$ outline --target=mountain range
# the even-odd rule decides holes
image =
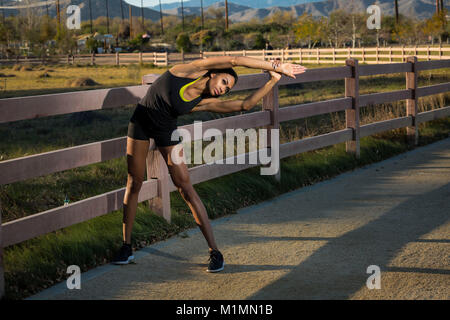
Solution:
[[[296,2],[292,0],[276,0],[277,6],[257,8],[249,6],[254,2],[260,2],[257,0],[234,0],[234,2],[228,1],[229,19],[234,22],[244,22],[253,19],[263,19],[277,11],[290,12],[296,17],[300,16],[304,13],[310,13],[313,17],[328,16],[333,10],[340,9],[349,12],[366,12],[367,8],[377,2],[381,10],[382,15],[395,15],[394,0],[334,0],[320,1],[284,6],[280,4]],[[398,0],[399,9],[399,13],[409,17],[415,17],[420,20],[428,18],[432,16],[436,10],[435,4],[435,0]],[[184,8],[184,15],[190,14],[201,15],[201,7],[188,6]],[[181,5],[171,4],[175,6],[170,9],[163,10],[163,12],[174,15],[181,15]],[[224,7],[224,1],[216,2],[210,5],[214,7]],[[205,0],[204,5],[204,11],[207,7],[205,5],[206,1],[214,1],[212,0]],[[197,3],[200,1],[196,0],[194,1],[189,1],[189,3]],[[265,0],[266,3],[272,0]]]
[[[324,16],[328,16],[334,9],[342,9],[348,12],[365,12],[368,6],[377,2],[380,7],[382,15],[394,15],[394,0],[329,0],[310,2],[305,2],[308,0],[234,0],[228,1],[229,15],[230,21],[237,22],[249,21],[254,18],[258,19],[262,19],[277,11],[291,12],[295,17],[299,16],[305,12],[310,14],[315,17]],[[399,13],[411,17],[415,17],[421,20],[431,17],[436,9],[435,4],[435,0],[398,0],[399,8]],[[129,6],[131,6],[133,16],[141,17],[141,8],[131,5],[120,0],[108,0],[108,9],[110,18],[117,17],[122,17],[122,12],[125,19],[129,16]],[[88,2],[84,0],[60,0],[63,11],[68,4],[75,4],[81,6],[81,17],[82,21],[89,20],[89,9]],[[185,15],[201,15],[200,0],[190,0],[183,3]],[[100,16],[106,16],[105,0],[91,0],[92,10],[92,18],[95,19]],[[181,2],[164,4],[163,9],[163,15],[176,15],[181,16]],[[144,18],[156,21],[160,20],[159,5],[155,7],[144,8]],[[203,0],[204,10],[211,6],[216,8],[220,7],[224,7],[224,1]],[[3,0],[4,5],[11,5],[24,4],[24,2],[18,2],[11,0]],[[55,6],[51,5],[48,7],[50,16],[54,17],[56,14]],[[17,15],[18,10],[4,10],[6,17],[12,14]],[[47,12],[45,6],[38,9],[43,13]],[[277,6],[270,6],[273,2]]]

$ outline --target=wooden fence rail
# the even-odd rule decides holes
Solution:
[[[224,134],[226,129],[245,129],[261,127],[277,130],[281,122],[309,117],[332,112],[346,111],[346,129],[281,144],[277,153],[276,146],[268,144],[264,151],[276,161],[300,153],[340,143],[346,143],[346,150],[359,158],[359,138],[388,130],[406,127],[411,144],[417,144],[418,124],[440,118],[450,116],[450,106],[417,114],[417,98],[450,91],[450,82],[424,87],[417,87],[418,71],[450,67],[450,59],[437,61],[417,62],[417,57],[407,57],[407,63],[381,64],[376,67],[370,65],[360,66],[356,59],[347,59],[344,67],[312,69],[294,79],[284,77],[263,100],[263,110],[204,122],[202,126],[203,131],[214,127]],[[142,85],[138,86],[5,99],[0,99],[0,123],[16,121],[84,111],[118,107],[136,103],[159,75],[150,74],[143,77]],[[2,249],[38,236],[121,209],[125,187],[83,200],[15,220],[0,224],[0,296],[4,295],[4,281],[2,259]],[[0,162],[0,185],[7,184],[125,156],[126,152],[126,136],[4,161]],[[138,202],[149,201],[150,208],[170,222],[170,192],[176,190],[161,155],[151,140],[147,162],[147,179],[142,186]],[[278,108],[278,86],[289,84],[345,78],[345,97],[341,98]],[[406,90],[359,95],[359,76],[394,73],[405,72]],[[407,116],[359,126],[359,108],[386,102],[407,100]],[[260,165],[245,160],[245,164],[224,165],[218,163],[198,165],[189,169],[191,182],[195,184]],[[259,88],[268,80],[269,74],[242,75],[232,91],[240,91]],[[231,157],[235,164],[239,158],[250,159],[257,150]],[[195,123],[179,127],[193,134]],[[279,170],[274,177],[280,178]]]
[[[399,61],[406,62],[406,56],[413,55],[419,59],[432,60],[441,60],[450,58],[450,47],[434,46],[399,46],[395,47],[386,47],[336,48],[322,48],[306,49],[302,48],[288,49],[260,50],[219,51],[217,52],[202,52],[202,58],[226,55],[231,56],[246,56],[263,60],[278,59],[284,62],[323,64],[327,63],[336,64],[345,64],[347,59],[358,58],[361,63],[375,64]]]

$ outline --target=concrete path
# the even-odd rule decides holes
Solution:
[[[174,237],[136,252],[136,264],[121,266],[106,265],[82,274],[81,290],[67,290],[65,281],[30,298],[33,299],[450,299],[450,138],[339,176],[333,179],[291,192],[261,204],[241,209],[237,214],[212,221],[217,241],[226,261],[225,271],[215,274],[205,273],[208,258],[206,242],[198,229],[187,231],[188,237]],[[369,276],[367,269],[372,264],[381,269],[381,289],[367,289],[366,282]]]

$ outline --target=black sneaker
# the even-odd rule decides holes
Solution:
[[[123,244],[119,251],[114,258],[112,262],[114,264],[127,264],[134,259],[133,252],[132,254],[132,249],[130,244],[123,243]]]
[[[210,272],[218,272],[224,269],[224,265],[225,265],[223,257],[219,250],[212,250],[210,253],[209,264],[208,269],[205,271]]]

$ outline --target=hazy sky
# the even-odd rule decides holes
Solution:
[[[159,5],[159,0],[143,0],[144,6],[145,7],[149,7],[157,5]],[[140,7],[141,5],[141,0],[123,0],[126,2],[133,5]],[[161,0],[161,3],[168,3],[179,2],[181,5],[181,0]],[[190,0],[184,0],[185,2]],[[200,3],[200,0],[197,1]],[[221,0],[217,0],[219,1]]]

